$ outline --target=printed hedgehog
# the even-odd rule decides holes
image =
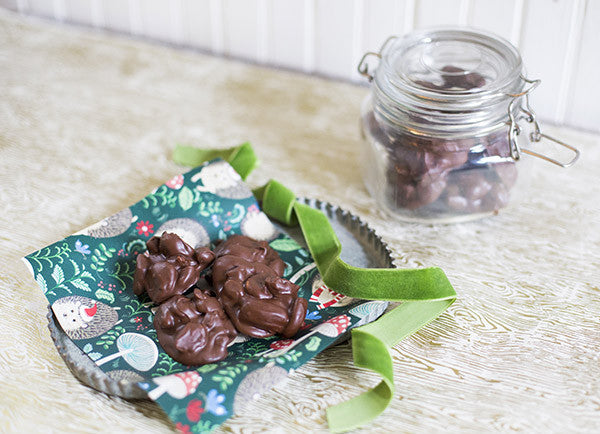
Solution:
[[[93,338],[101,335],[120,322],[116,309],[109,306],[101,302],[77,295],[73,295],[58,299],[52,306],[52,309],[63,330],[71,339],[76,340]]]

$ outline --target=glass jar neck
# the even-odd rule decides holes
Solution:
[[[507,95],[520,92],[522,88],[521,80],[516,81],[508,88],[492,94],[466,96],[462,95],[458,96],[445,94],[440,92],[428,92],[421,89],[401,88],[394,85],[390,75],[392,71],[386,70],[386,65],[383,61],[375,75],[372,86],[373,103],[375,115],[379,121],[383,121],[392,127],[397,126],[411,130],[414,134],[432,135],[450,137],[482,135],[499,128],[506,124],[509,118],[508,110],[513,97]],[[520,101],[513,105],[514,116],[520,111]]]

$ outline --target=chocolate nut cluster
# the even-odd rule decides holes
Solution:
[[[133,290],[136,295],[141,295],[146,291],[154,303],[160,303],[175,295],[184,293],[198,281],[201,272],[213,262],[215,255],[208,248],[202,247],[194,250],[177,235],[172,233],[164,233],[161,237],[154,236],[146,244],[148,249],[144,254],[138,255],[136,269],[134,277]]]
[[[277,333],[289,338],[297,333],[305,317],[307,301],[298,297],[298,286],[282,278],[285,265],[279,256],[265,241],[259,242],[245,236],[235,235],[218,245],[214,253],[207,248],[193,249],[175,234],[165,233],[160,237],[154,237],[147,242],[148,252],[138,256],[134,282],[134,292],[140,296],[145,290],[154,302],[161,303],[154,318],[154,324],[160,344],[172,358],[187,365],[196,365],[215,362],[227,357],[227,347],[240,332],[253,337],[267,337]],[[192,287],[201,285],[200,272],[212,264],[213,289],[195,287],[191,296],[181,295]]]
[[[237,336],[237,332],[216,298],[210,295],[208,291],[194,289],[191,299],[182,295],[173,296],[159,306],[154,322],[160,344],[172,358],[186,365],[196,365],[210,363],[224,359],[228,355],[227,346]]]
[[[266,241],[257,241],[241,235],[234,235],[215,248],[216,259],[212,269],[212,282],[218,297],[237,330],[249,336],[261,338],[272,336],[277,333],[287,338],[296,334],[305,317],[308,301],[297,296],[299,286],[281,277],[285,267],[284,263]]]

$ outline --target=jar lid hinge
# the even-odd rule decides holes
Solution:
[[[530,85],[522,91],[514,94],[505,94],[512,98],[508,108],[508,113],[510,121],[509,136],[510,155],[515,160],[519,160],[522,152],[542,159],[564,168],[572,166],[578,159],[580,155],[580,151],[576,148],[568,144],[546,134],[542,133],[534,111],[530,106],[529,93],[533,90],[540,84],[541,80],[531,80],[521,75],[521,79]],[[562,162],[543,154],[534,151],[530,149],[521,148],[518,143],[517,136],[521,133],[521,129],[515,116],[515,104],[520,101],[524,96],[525,102],[525,107],[521,106],[519,108],[520,112],[524,113],[524,118],[528,123],[533,124],[533,132],[530,133],[530,140],[535,143],[539,142],[544,138],[560,145],[574,152],[574,156],[569,162]]]

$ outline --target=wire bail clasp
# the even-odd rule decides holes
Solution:
[[[577,148],[541,132],[541,130],[535,114],[530,105],[529,95],[541,82],[541,80],[531,80],[521,75],[520,78],[530,86],[519,93],[506,95],[512,98],[508,108],[508,113],[510,121],[509,138],[510,155],[515,160],[519,160],[522,152],[531,155],[565,168],[572,166],[579,158],[580,152]],[[530,149],[520,147],[517,138],[522,131],[514,114],[514,106],[523,96],[525,99],[525,107],[521,106],[520,110],[523,114],[519,119],[524,118],[528,123],[533,124],[533,132],[530,133],[529,139],[535,143],[539,142],[544,138],[560,145],[574,152],[574,156],[569,162],[562,162],[543,154],[541,154]]]
[[[366,52],[362,57],[357,67],[358,72],[363,76],[365,76],[370,83],[373,80],[374,76],[369,73],[369,66],[367,60],[369,56],[374,56],[380,59],[382,58],[382,54],[384,50],[391,41],[397,39],[397,36],[389,36],[385,41],[380,48],[378,52]]]

